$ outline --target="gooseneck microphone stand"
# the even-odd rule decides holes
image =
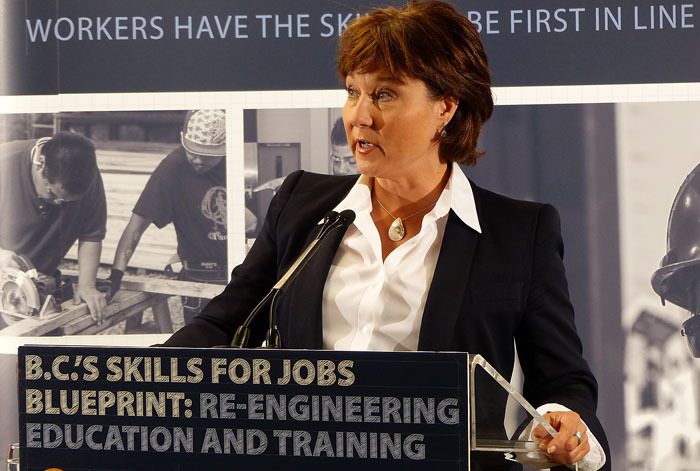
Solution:
[[[278,349],[282,347],[281,340],[275,317],[275,310],[279,294],[284,292],[289,285],[303,269],[316,252],[321,242],[329,233],[335,229],[348,226],[355,220],[355,213],[351,210],[345,210],[340,213],[332,211],[325,216],[323,224],[318,234],[260,302],[254,307],[241,326],[237,328],[230,345],[235,348],[246,348],[250,339],[251,325],[265,305],[269,304],[268,330],[265,338],[266,348]]]

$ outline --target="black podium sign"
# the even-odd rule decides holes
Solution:
[[[457,470],[469,469],[468,360],[467,353],[399,353],[217,349],[64,347],[26,346],[19,349],[19,401],[21,462],[23,470],[44,470],[48,468],[116,470],[267,469]]]

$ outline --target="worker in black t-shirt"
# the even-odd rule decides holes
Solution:
[[[195,110],[187,113],[181,135],[181,145],[165,157],[153,172],[134,208],[130,220],[122,234],[117,248],[110,278],[113,288],[112,295],[119,289],[122,277],[143,233],[151,223],[161,228],[173,222],[177,238],[177,253],[182,269],[177,271],[179,279],[193,281],[224,284],[228,281],[227,258],[225,135],[225,114],[223,110]],[[201,298],[183,297],[185,323],[190,322],[206,304]]]

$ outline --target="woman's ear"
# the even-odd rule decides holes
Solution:
[[[440,100],[440,116],[445,127],[450,121],[456,112],[460,101],[454,97],[450,96],[446,96]]]

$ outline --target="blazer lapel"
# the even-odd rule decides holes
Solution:
[[[322,320],[322,304],[324,287],[330,267],[347,227],[334,230],[323,239],[314,255],[294,281],[287,293],[288,297],[288,333],[282,332],[283,348],[290,348],[321,349],[323,345]],[[306,243],[311,241],[317,232],[315,231]]]
[[[461,221],[457,215],[450,211],[436,268],[426,302],[419,335],[418,350],[430,351],[451,349],[451,343],[457,318],[460,313],[463,299],[468,283],[471,265],[479,234]]]

